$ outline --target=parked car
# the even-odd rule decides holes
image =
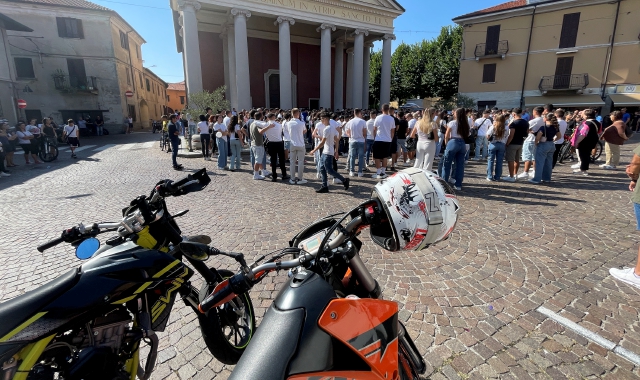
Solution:
[[[400,110],[405,111],[415,112],[416,111],[422,111],[423,109],[424,108],[414,103],[405,103],[404,105],[400,106]]]

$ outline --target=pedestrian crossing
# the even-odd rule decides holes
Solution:
[[[118,144],[106,144],[101,146],[93,145],[87,145],[81,146],[75,149],[76,153],[84,151],[101,152],[106,150],[113,149],[120,151],[136,150],[141,149],[148,149],[158,145],[159,143],[156,141],[151,141],[149,142],[140,143]],[[60,153],[70,153],[71,151],[69,147],[64,147],[59,149]]]

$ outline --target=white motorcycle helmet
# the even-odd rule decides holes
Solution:
[[[441,178],[431,172],[415,168],[410,168],[399,171],[375,186],[371,197],[378,200],[383,208],[388,222],[372,225],[370,229],[371,237],[374,242],[389,251],[412,250],[421,250],[448,238],[455,227],[458,216],[459,205],[457,197],[449,185]]]

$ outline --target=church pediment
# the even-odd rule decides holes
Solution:
[[[347,3],[351,3],[357,5],[371,6],[384,8],[391,11],[395,11],[404,12],[404,8],[395,0],[342,0],[341,2]]]

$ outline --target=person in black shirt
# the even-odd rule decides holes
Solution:
[[[508,163],[509,175],[508,177],[503,177],[502,180],[509,182],[515,182],[517,173],[519,168],[519,159],[522,154],[522,147],[525,139],[528,137],[529,123],[522,118],[522,111],[519,107],[512,110],[513,121],[509,125],[509,137],[506,146],[506,158]]]
[[[177,117],[174,113],[170,117],[170,121],[168,125],[168,132],[170,140],[172,147],[172,158],[173,168],[176,170],[181,170],[183,167],[177,163],[177,155],[180,142],[179,134],[180,136],[180,130],[176,122]]]
[[[398,112],[398,125],[396,130],[396,134],[398,142],[397,143],[399,148],[397,152],[401,152],[403,161],[404,162],[404,166],[408,166],[408,152],[406,146],[406,137],[408,129],[408,122],[405,118],[405,112]]]

